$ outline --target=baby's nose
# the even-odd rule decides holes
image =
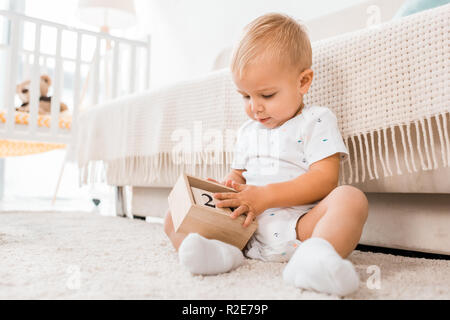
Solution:
[[[264,110],[264,106],[261,104],[257,102],[254,102],[254,100],[251,104],[252,111],[256,114],[259,112],[262,112]]]

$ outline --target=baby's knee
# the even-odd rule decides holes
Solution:
[[[365,222],[368,216],[369,207],[368,200],[364,192],[357,188],[353,186],[349,185],[342,185],[338,187],[335,190],[342,193],[344,197],[346,202],[351,205],[353,214],[357,215],[361,220],[361,221]]]

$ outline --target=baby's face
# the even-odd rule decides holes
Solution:
[[[237,87],[237,91],[242,95],[245,102],[245,109],[248,116],[253,120],[258,121],[266,127],[272,129],[280,126],[288,120],[300,113],[299,110],[303,103],[302,96],[300,89],[302,76],[298,73],[288,68],[281,68],[279,63],[264,59],[259,62],[246,67],[241,77],[237,74],[233,74],[233,80]]]

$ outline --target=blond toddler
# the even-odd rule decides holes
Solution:
[[[220,241],[207,239],[195,233],[187,234],[175,233],[170,212],[165,215],[165,231],[178,251],[180,262],[193,274],[217,274],[230,271],[241,265],[245,257],[267,261],[288,262],[282,276],[286,283],[300,288],[340,295],[347,295],[358,289],[359,278],[351,262],[345,258],[354,250],[359,241],[368,213],[368,202],[363,192],[353,186],[345,185],[338,186],[340,162],[347,159],[348,153],[339,130],[336,117],[331,110],[323,106],[305,105],[302,98],[309,90],[313,78],[311,45],[303,26],[289,16],[274,13],[264,15],[254,20],[245,28],[243,36],[234,51],[231,63],[231,71],[237,90],[242,96],[248,120],[239,128],[232,169],[222,183],[235,189],[237,193],[218,193],[214,195],[219,201],[217,206],[235,208],[231,216],[232,220],[245,213],[245,228],[256,218],[259,226],[242,253],[238,248]]]

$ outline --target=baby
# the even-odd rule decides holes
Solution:
[[[187,234],[175,233],[170,212],[165,215],[165,231],[178,253],[181,264],[194,274],[219,274],[235,269],[243,263],[245,257],[267,261],[288,262],[282,276],[286,283],[300,288],[340,295],[347,295],[358,289],[359,278],[351,262],[345,259],[355,248],[359,241],[368,213],[368,202],[363,192],[349,185],[338,186],[340,160],[348,158],[348,152],[339,131],[336,118],[332,111],[326,107],[303,104],[303,97],[308,91],[313,79],[311,46],[308,36],[301,25],[290,17],[280,14],[267,14],[254,20],[245,28],[243,37],[234,51],[231,63],[233,80],[244,101],[245,109],[249,119],[239,128],[231,172],[220,183],[236,189],[237,193],[216,193],[217,206],[235,208],[231,216],[232,220],[245,213],[244,228],[256,219],[259,227],[242,252],[238,248],[220,241],[207,239],[195,233]]]

